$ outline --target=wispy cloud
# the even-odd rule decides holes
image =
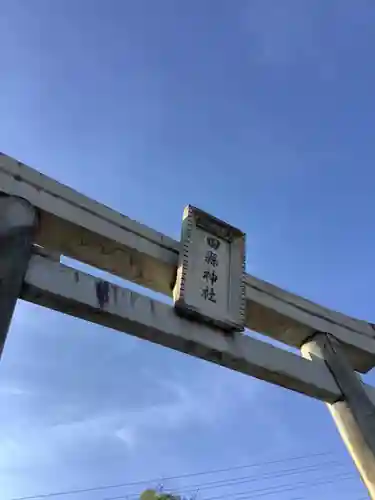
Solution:
[[[236,377],[232,378],[226,370],[219,374],[216,370],[214,376],[207,375],[201,378],[191,377],[183,383],[160,379],[159,383],[161,392],[165,391],[171,395],[170,399],[165,402],[154,404],[142,409],[127,413],[124,418],[124,425],[115,434],[126,442],[129,442],[129,436],[132,445],[149,437],[149,433],[162,432],[174,432],[196,426],[211,427],[220,424],[223,420],[228,419],[241,408],[245,401],[249,401],[257,396],[260,385],[255,381],[248,380],[246,386]]]
[[[313,55],[314,51],[316,12],[315,2],[306,2],[295,0],[289,0],[281,2],[277,2],[270,0],[249,0],[244,18],[246,30],[251,37],[254,55],[263,62],[275,64],[283,64],[291,62],[300,56]]]
[[[28,390],[23,387],[19,387],[15,385],[7,385],[4,384],[0,385],[0,394],[7,396],[22,396],[31,395],[32,393],[33,392]]]
[[[331,70],[337,56],[337,51],[341,49],[348,50],[353,40],[353,35],[358,35],[357,44],[365,33],[371,31],[375,14],[374,6],[366,0],[360,0],[354,3],[349,0],[334,0],[330,2],[325,2],[320,0],[314,1],[286,0],[280,2],[273,0],[248,0],[243,17],[245,29],[252,42],[253,55],[257,60],[267,64],[278,65],[293,64],[297,62],[307,62],[318,65],[322,70],[329,71],[328,62],[330,63]]]
[[[61,405],[56,409],[66,417],[57,423],[39,426],[32,425],[28,428],[18,426],[9,432],[6,438],[1,440],[0,469],[19,468],[31,463],[41,466],[60,461],[62,456],[74,454],[80,456],[82,448],[105,442],[107,446],[122,446],[125,453],[130,453],[147,444],[150,440],[159,438],[169,440],[183,432],[199,428],[207,430],[229,422],[232,416],[242,411],[242,407],[256,397],[259,391],[259,385],[256,381],[242,380],[237,376],[219,368],[204,366],[198,361],[195,375],[186,372],[179,381],[165,379],[149,368],[143,381],[153,385],[155,393],[154,401],[138,403],[129,401],[128,407],[119,406],[114,398],[112,405],[102,408],[99,400],[96,409],[89,414],[82,413],[82,418],[69,416],[69,399],[64,396],[66,408]],[[15,391],[21,397],[24,391],[20,389]],[[9,396],[13,392],[10,386],[6,391]],[[153,375],[153,380],[146,375]]]

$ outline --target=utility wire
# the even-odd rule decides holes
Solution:
[[[273,471],[254,476],[248,476],[206,483],[183,487],[177,491],[186,492],[199,488],[199,491],[212,489],[220,487],[236,486],[241,484],[257,482],[265,479],[286,477],[298,474],[316,472],[320,471],[322,467],[330,465],[333,466],[343,466],[343,463],[332,461],[317,465],[313,465],[291,469],[286,469],[279,471]],[[113,498],[108,498],[104,500],[116,500]]]
[[[236,500],[246,500],[279,493],[294,491],[301,488],[308,486],[312,488],[323,485],[335,483],[337,479],[344,480],[351,480],[356,479],[355,475],[351,474],[346,475],[338,475],[333,477],[330,480],[316,481],[314,483],[306,482],[301,482],[293,484],[294,485],[289,484],[279,485],[276,487],[264,488],[256,490],[249,490],[241,492],[231,494],[231,499]],[[201,499],[203,500],[220,500],[228,497],[228,494],[211,497]],[[280,486],[287,486],[287,488],[280,488]]]
[[[230,495],[231,500],[244,500],[267,496],[279,493],[292,492],[299,489],[307,487],[313,488],[327,484],[332,484],[336,482],[336,480],[352,480],[356,477],[352,475],[336,475],[332,479],[327,478],[323,481],[291,483],[253,490],[248,490],[241,492],[225,493],[227,494],[219,495],[214,497],[202,498],[202,500],[217,500],[226,498]],[[250,494],[252,496],[242,496]]]
[[[245,500],[267,496],[279,493],[291,492],[308,486],[311,488],[328,484],[333,484],[337,479],[344,480],[351,480],[356,478],[353,474],[348,474],[344,475],[339,475],[335,476],[329,480],[325,479],[321,481],[307,482],[301,482],[293,484],[291,483],[253,490],[248,490],[240,492],[226,494],[210,497],[202,498],[202,500],[215,500],[226,499],[230,496],[230,500]],[[302,500],[302,497],[298,497],[293,500]],[[131,498],[131,496],[125,497],[120,498]],[[139,494],[136,495],[139,499]],[[246,496],[250,494],[252,496]]]
[[[216,474],[249,468],[257,467],[265,465],[273,465],[300,460],[325,456],[332,455],[333,451],[326,451],[317,453],[290,457],[281,459],[266,461],[255,462],[250,464],[220,469],[216,469],[167,477],[163,477],[164,481],[189,478],[190,477],[196,477],[211,474]],[[91,492],[100,491],[122,487],[126,487],[137,486],[159,482],[160,478],[152,479],[144,480],[133,482],[112,484],[87,488],[64,490],[42,494],[38,494],[29,496],[15,497],[8,500],[37,500],[46,498]]]
[[[254,476],[243,476],[235,478],[225,479],[203,483],[188,485],[181,488],[176,488],[179,493],[193,492],[197,490],[201,491],[232,486],[236,486],[240,484],[255,482],[265,479],[272,478],[277,478],[304,473],[316,472],[320,471],[322,467],[331,466],[343,466],[344,464],[338,461],[331,461],[318,464],[314,464],[301,467],[266,472],[262,474]],[[133,493],[122,494],[119,496],[107,497],[102,500],[116,500],[129,499],[137,497],[141,494],[139,492]],[[172,491],[169,487],[166,491],[172,493]]]

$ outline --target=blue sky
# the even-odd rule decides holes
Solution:
[[[374,167],[375,67],[372,63],[375,40],[375,7],[370,0],[190,0],[0,0],[0,150],[144,223],[178,239],[183,207],[190,202],[246,231],[248,239],[248,272],[343,312],[373,321],[374,242]],[[324,451],[333,453],[327,458],[308,458],[308,464],[330,462],[315,472],[238,486],[233,492],[313,481],[313,477],[333,478],[334,482],[313,490],[309,487],[275,495],[282,500],[297,498],[358,500],[365,495],[359,480],[341,480],[353,470],[324,405],[309,399],[183,355],[31,305],[19,303],[0,368],[0,499],[156,478],[170,487],[183,487],[187,481],[162,479],[172,476]],[[130,490],[120,488],[60,498],[101,500]],[[199,500],[228,492],[220,488],[200,493]],[[272,466],[274,471],[294,466],[286,463]],[[213,480],[205,476],[188,484]]]

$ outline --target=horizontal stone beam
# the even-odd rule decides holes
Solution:
[[[26,275],[21,298],[28,301],[123,332],[202,359],[209,361],[327,402],[337,401],[341,394],[333,378],[323,362],[314,362],[304,359],[300,356],[240,333],[224,334],[221,330],[179,317],[172,306],[154,300],[133,291],[107,282],[40,255],[33,255]]]
[[[25,198],[39,210],[40,220],[36,243],[53,252],[65,255],[109,272],[148,288],[171,296],[175,279],[180,243],[96,202],[17,161],[0,153],[0,192]],[[289,345],[299,348],[316,331],[328,332],[345,344],[347,354],[354,368],[364,373],[375,365],[375,332],[371,324],[328,309],[285,291],[250,275],[246,275],[246,325],[249,329],[268,335]]]

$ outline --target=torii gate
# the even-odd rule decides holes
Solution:
[[[0,354],[3,348],[16,303],[19,298],[136,336],[255,377],[326,402],[338,428],[368,490],[371,498],[375,500],[375,388],[363,383],[358,373],[368,372],[375,364],[375,330],[373,325],[325,308],[244,273],[244,235],[236,229],[192,207],[185,214],[181,242],[176,241],[98,203],[9,157],[0,153]],[[60,255],[73,258],[158,292],[175,297],[175,308],[125,288],[114,285],[60,263]],[[278,348],[242,333],[243,326],[300,349],[302,356]]]

